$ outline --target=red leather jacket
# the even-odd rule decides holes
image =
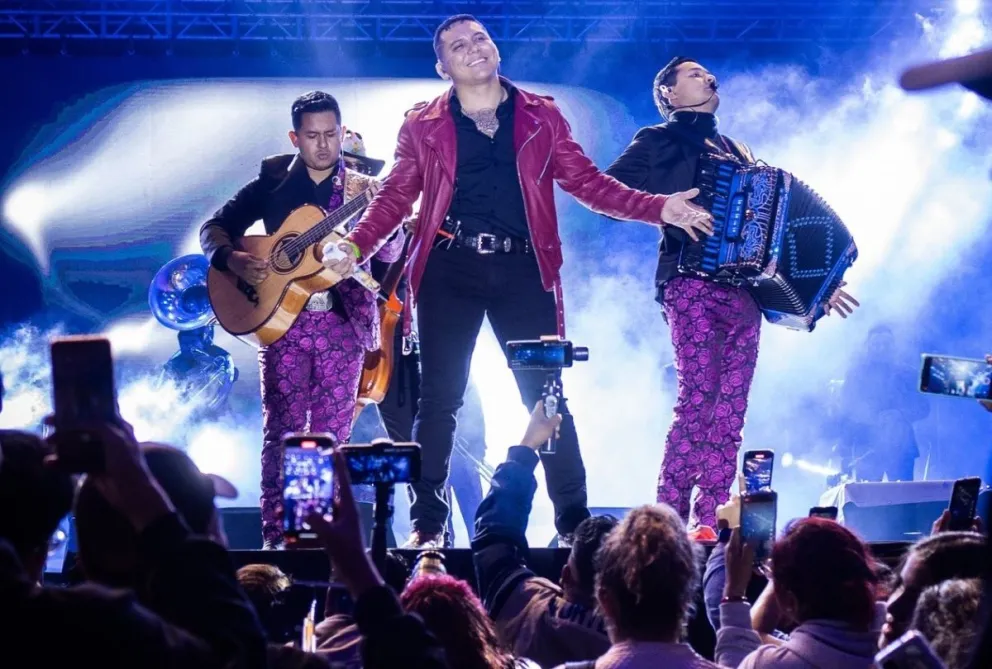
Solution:
[[[553,187],[553,181],[594,212],[618,219],[661,224],[661,212],[667,197],[637,191],[602,173],[573,139],[569,125],[551,97],[535,95],[517,87],[514,111],[514,143],[517,154],[517,167],[531,238],[545,290],[556,290],[559,313],[559,334],[564,336],[563,313],[559,290],[562,258]],[[360,249],[362,259],[371,256],[390,236],[411,212],[414,203],[422,193],[417,225],[411,242],[407,269],[410,289],[415,298],[432,245],[452,202],[457,159],[456,130],[450,107],[452,89],[430,102],[418,104],[408,113],[399,133],[394,166],[349,238]]]

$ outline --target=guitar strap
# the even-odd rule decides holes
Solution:
[[[347,176],[346,167],[343,158],[339,158],[337,169],[332,179],[333,186],[331,196],[327,206],[327,212],[333,212],[344,204],[345,198],[345,187]]]

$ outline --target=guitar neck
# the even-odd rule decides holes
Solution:
[[[366,190],[331,213],[325,218],[313,226],[305,235],[307,245],[317,243],[326,237],[342,224],[346,222],[368,205],[371,200],[370,192]]]

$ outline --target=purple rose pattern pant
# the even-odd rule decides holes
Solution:
[[[346,442],[350,436],[358,386],[365,352],[350,324],[335,312],[303,312],[283,338],[259,351],[263,421],[263,442],[261,458],[261,510],[264,540],[276,541],[282,537],[282,458],[281,439],[287,432],[330,432],[341,442]]]
[[[673,421],[668,434],[658,485],[657,500],[673,507],[685,521],[690,522],[690,496],[693,486],[700,488],[693,515],[695,523],[716,527],[715,507],[726,501],[736,475],[737,455],[742,442],[742,432],[750,387],[757,359],[761,313],[747,290],[688,277],[678,277],[665,284],[663,300],[663,310],[671,330],[678,381],[678,392]]]

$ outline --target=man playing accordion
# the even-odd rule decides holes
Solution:
[[[750,386],[756,365],[762,313],[748,289],[739,283],[725,283],[679,272],[682,248],[713,232],[708,222],[699,220],[677,228],[664,226],[656,275],[657,297],[671,331],[678,379],[677,402],[666,445],[658,483],[657,500],[671,505],[689,524],[691,533],[699,540],[715,540],[716,507],[727,500],[735,474]],[[654,100],[666,123],[642,128],[606,173],[631,187],[659,194],[693,189],[700,156],[711,153],[747,166],[755,161],[748,146],[718,133],[715,113],[720,103],[717,79],[698,62],[678,56],[661,69],[654,81]],[[834,310],[845,318],[858,303],[838,287],[823,307],[827,314]],[[690,494],[694,485],[701,489],[694,509],[690,509]]]

